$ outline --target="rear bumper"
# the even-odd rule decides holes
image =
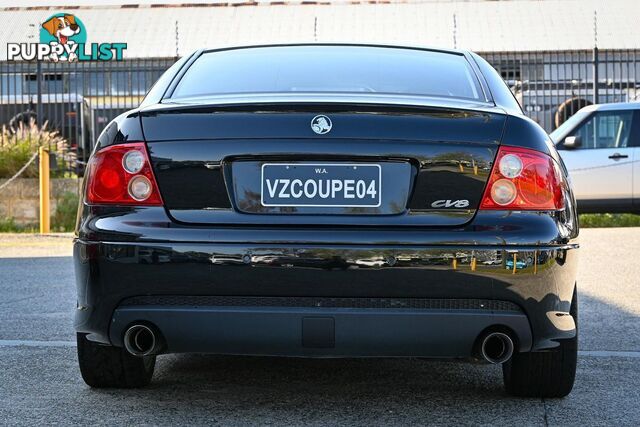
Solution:
[[[78,301],[75,323],[77,331],[85,333],[94,341],[120,346],[126,325],[138,321],[155,323],[166,337],[168,352],[206,352],[238,354],[272,354],[302,356],[387,356],[464,357],[471,354],[477,336],[488,326],[503,326],[515,332],[521,351],[554,348],[559,340],[575,336],[575,325],[569,313],[577,266],[577,245],[572,243],[551,245],[485,245],[439,244],[435,245],[361,244],[356,245],[275,243],[90,241],[78,239],[74,247]],[[265,307],[262,302],[246,305],[194,302],[178,305],[160,303],[130,305],[129,298],[142,296],[170,296],[189,301],[189,297],[275,298],[382,299],[396,301],[484,300],[511,303],[518,309],[508,313],[493,309],[414,308],[410,303],[399,310],[392,306],[330,306],[281,303]],[[316,318],[333,324],[334,347],[317,348],[303,345],[306,319]]]
[[[201,352],[220,354],[243,354],[311,357],[419,357],[466,358],[477,352],[478,338],[495,325],[501,325],[511,330],[521,352],[531,349],[531,331],[527,317],[517,306],[504,304],[501,310],[486,309],[452,308],[447,309],[375,308],[219,306],[192,306],[186,297],[184,305],[121,305],[114,313],[110,331],[110,341],[117,346],[123,346],[124,331],[131,325],[140,321],[154,324],[162,336],[161,341],[166,343],[165,351],[170,353]],[[145,299],[135,298],[139,304]]]

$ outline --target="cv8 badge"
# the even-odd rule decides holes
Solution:
[[[439,200],[435,201],[430,205],[434,208],[465,208],[469,206],[469,201],[465,199],[460,199],[462,200]]]

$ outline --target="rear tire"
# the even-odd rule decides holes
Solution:
[[[503,364],[503,377],[506,390],[510,395],[525,397],[537,397],[558,398],[567,396],[572,390],[575,378],[577,359],[578,335],[578,307],[577,288],[574,288],[574,292],[570,310],[570,314],[574,319],[576,326],[576,336],[571,339],[561,341],[559,347],[549,351],[537,352],[515,353],[509,361]]]
[[[122,348],[99,344],[88,340],[85,335],[77,333],[77,348],[79,365],[82,377],[86,384],[95,388],[134,388],[146,386],[150,383],[154,371],[156,356],[135,357]]]

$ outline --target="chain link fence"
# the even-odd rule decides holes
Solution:
[[[105,62],[0,62],[0,124],[2,128],[2,145],[14,142],[19,138],[44,138],[40,133],[28,130],[30,122],[36,122],[38,127],[45,126],[50,131],[39,144],[47,143],[52,151],[57,153],[55,168],[58,174],[82,175],[85,163],[94,141],[111,119],[137,105],[154,82],[177,58],[144,59]],[[501,74],[528,115],[550,132],[579,109],[593,103],[624,102],[637,100],[640,71],[640,50],[612,50],[600,51],[595,49],[579,51],[494,52],[481,53]]]

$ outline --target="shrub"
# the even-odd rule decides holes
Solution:
[[[31,224],[23,225],[17,224],[13,218],[0,218],[0,233],[8,233],[19,232],[34,233],[38,232],[38,224]]]
[[[40,127],[36,124],[33,118],[28,125],[22,123],[15,129],[11,129],[3,126],[0,132],[0,178],[10,178],[27,163],[40,146],[46,146],[59,157],[61,161],[67,164],[74,164],[75,160],[75,153],[69,149],[68,142],[58,134],[58,132],[47,129],[47,121]],[[35,161],[24,171],[21,177],[38,177],[38,169]],[[58,176],[64,175],[64,171],[55,171],[51,175]]]
[[[598,227],[640,227],[640,215],[626,213],[618,214],[607,213],[603,214],[580,214],[580,226],[585,228]]]
[[[59,231],[73,231],[75,227],[77,211],[78,210],[79,198],[78,194],[74,192],[65,192],[57,199],[56,210],[51,220],[52,230]]]

